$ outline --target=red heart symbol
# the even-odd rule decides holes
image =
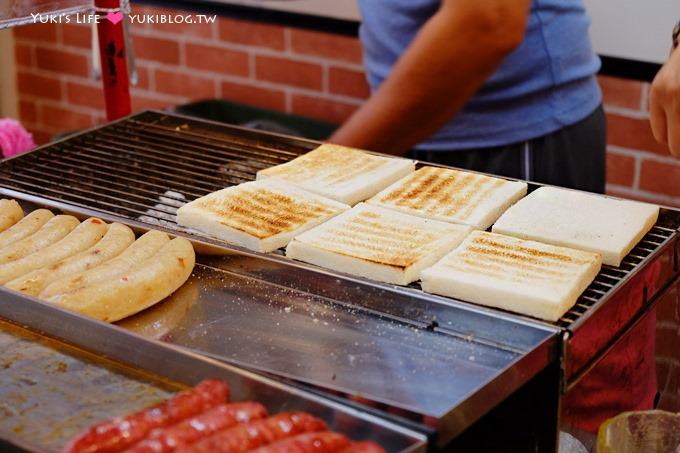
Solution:
[[[106,16],[107,19],[114,25],[118,23],[122,20],[123,20],[123,13],[121,12],[109,12]]]

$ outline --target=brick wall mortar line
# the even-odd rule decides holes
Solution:
[[[284,51],[287,51],[292,52],[292,31],[289,27],[285,27],[283,32],[284,34]]]
[[[219,22],[220,21],[216,20],[210,24],[211,33],[210,34],[210,39],[214,41],[219,41]]]
[[[680,160],[673,157],[669,154],[662,155],[644,150],[640,150],[622,147],[615,145],[608,145],[608,150],[615,152],[617,154],[633,157],[639,157],[645,160],[652,160],[656,162],[674,165],[680,165]]]
[[[661,329],[666,329],[676,333],[679,327],[679,323],[677,321],[671,320],[657,320],[657,322],[656,326],[657,332]]]
[[[186,36],[184,41],[188,44],[193,44],[211,46],[233,51],[252,52],[258,55],[283,58],[289,58],[296,61],[318,64],[327,63],[331,63],[336,66],[354,70],[363,71],[364,68],[362,63],[356,63],[313,55],[301,54],[284,49],[283,51],[264,47],[242,44],[219,40],[213,40],[206,38],[194,36]],[[175,34],[164,32],[160,32],[153,30],[144,30],[143,34],[137,31],[132,35],[138,35],[143,37],[147,37],[178,41]]]
[[[31,129],[41,129],[41,125],[38,123],[29,122],[22,119],[21,124],[30,132]]]
[[[176,104],[180,103],[185,102],[187,98],[183,96],[178,96],[170,94],[159,92],[153,92],[148,90],[137,88],[133,88],[131,93],[133,97],[136,96],[143,96],[156,99],[163,102],[175,103]]]
[[[29,45],[30,57],[30,62],[32,67],[36,67],[37,65],[37,53],[36,46],[34,45]]]
[[[186,44],[187,46],[186,40],[182,39],[180,39],[179,41],[178,39],[179,49],[179,62],[178,66],[182,67],[186,67],[187,65],[187,59]]]
[[[677,207],[672,207],[680,205],[680,197],[673,197],[668,195],[640,190],[636,190],[629,187],[608,183],[606,185],[606,192],[608,193],[613,191],[618,193],[616,195],[647,198],[652,202],[666,208],[673,209],[677,209]]]
[[[321,99],[335,101],[353,105],[358,106],[362,105],[365,101],[364,99],[351,97],[329,93],[328,94],[296,87],[290,87],[292,94],[296,94],[314,97]]]
[[[61,81],[83,83],[91,81],[98,82],[93,79],[91,74],[86,77],[80,76],[76,76],[71,74],[67,74],[45,70],[37,68],[29,68],[28,74],[49,78]]]
[[[248,80],[255,81],[256,79],[256,62],[255,55],[253,52],[249,52],[248,55]]]
[[[290,89],[288,87],[285,91],[284,89],[285,97],[285,109],[286,113],[292,113],[292,102],[293,94],[292,94]]]
[[[37,66],[37,56],[36,47],[35,45],[31,43],[32,44],[26,44],[27,47],[28,45],[29,53],[29,60],[30,65],[29,68],[32,68]],[[16,64],[17,69],[23,67],[17,63]],[[16,45],[15,43],[15,47],[16,49]]]
[[[220,81],[254,85],[247,82],[256,82],[255,86],[264,88],[281,90],[288,89],[293,90],[293,94],[300,94],[310,96],[352,104],[359,105],[366,99],[330,93],[325,93],[321,91],[299,87],[258,79],[251,79],[239,76],[212,71],[203,70],[185,67],[169,66],[165,64],[157,62],[150,62],[147,67],[165,70],[179,74],[190,76],[199,76],[207,78],[215,78]]]
[[[322,66],[322,92],[325,94],[330,94],[330,83],[329,81],[330,77],[329,73],[330,73],[329,65],[325,63]]]
[[[101,114],[103,110],[91,107],[72,104],[62,101],[57,102],[53,100],[43,99],[40,103],[40,105],[72,111],[76,113],[86,115]]]
[[[673,368],[680,367],[680,360],[666,359],[666,357],[657,357],[656,360],[656,364],[659,365],[666,365],[670,368],[672,369]]]
[[[677,359],[665,357],[657,357],[656,360],[657,363],[664,364],[671,366],[675,366],[680,365],[680,359]]]
[[[104,113],[104,109],[101,109],[69,103],[65,100],[54,100],[28,94],[21,93],[20,96],[20,100],[37,103],[35,105],[46,105],[52,107],[57,107],[69,110],[73,110],[77,113],[95,115]],[[161,101],[166,101],[170,103],[177,103],[184,102],[187,98],[170,95],[162,93],[150,92],[152,91],[136,88],[132,88],[132,96],[140,95],[157,99]]]
[[[634,164],[634,172],[633,189],[638,190],[639,190],[640,186],[641,172],[642,163],[642,159],[639,154],[636,153],[635,157],[633,158],[635,159]]]
[[[152,66],[148,66],[150,67],[147,67],[149,82],[149,86],[148,90],[154,92],[156,92],[156,81],[155,79],[156,75],[156,71],[154,67]]]
[[[64,43],[63,34],[63,26],[57,26],[55,36],[56,34],[56,41],[61,47]]]
[[[321,65],[327,64],[327,65],[340,68],[362,72],[364,72],[364,68],[363,64],[358,64],[344,61],[321,57],[295,53],[283,53],[257,47],[252,49],[256,55],[275,57],[288,59],[300,62]]]
[[[36,68],[33,66],[25,66],[18,63],[16,65],[17,70],[17,74],[19,71],[26,73],[27,72],[32,73]]]
[[[57,80],[59,80],[60,88],[60,97],[59,101],[64,105],[68,105],[66,91],[67,87],[67,83],[63,77],[61,77]]]
[[[640,109],[642,111],[649,113],[649,98],[650,84],[645,82],[642,86],[642,91]]]
[[[91,57],[91,49],[66,45],[52,42],[37,41],[27,40],[21,40],[17,39],[16,42],[18,44],[24,44],[33,45],[35,48],[39,47],[44,48],[48,50],[65,51],[83,56],[88,58],[88,61]]]
[[[613,114],[630,118],[637,119],[649,119],[649,112],[614,106],[606,105],[605,104],[604,109],[606,113]]]

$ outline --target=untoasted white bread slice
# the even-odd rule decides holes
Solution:
[[[288,246],[286,252],[288,257],[342,272],[394,284],[406,285],[418,279],[421,270],[431,265],[459,244],[472,229],[467,226],[450,224],[403,214],[375,206],[362,203],[350,210],[311,230],[296,237]]]
[[[360,150],[329,144],[325,144],[285,164],[258,171],[257,180],[274,177],[298,186],[304,189],[350,205],[366,200],[394,182],[414,171],[415,167],[414,161],[400,158],[392,158],[371,154]]]
[[[554,322],[560,319],[576,302],[579,296],[593,280],[601,268],[601,258],[598,254],[544,244],[476,230],[457,248],[436,264],[421,273],[422,287],[424,291],[510,311]]]
[[[600,253],[604,264],[615,266],[619,266],[622,260],[640,240],[656,223],[659,212],[658,206],[637,202],[615,199],[588,193],[552,187],[540,187],[506,211],[493,226],[492,232]]]
[[[307,230],[348,209],[347,205],[307,192],[281,181],[267,180],[250,182],[227,188],[210,194],[193,201],[179,208],[177,212],[177,221],[180,225],[197,229],[221,240],[259,252],[269,252],[285,246],[295,235]]]
[[[409,214],[442,221],[465,224],[481,229],[486,229],[510,206],[527,194],[527,184],[473,173],[444,168],[426,166],[395,183],[372,198],[367,202]]]

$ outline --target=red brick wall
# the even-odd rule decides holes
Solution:
[[[131,25],[140,76],[139,86],[132,89],[134,110],[165,107],[203,98],[222,98],[338,123],[349,117],[369,93],[361,67],[361,48],[357,39],[285,27],[252,23],[222,18],[212,25]],[[103,101],[98,82],[91,80],[90,29],[85,25],[64,24],[60,25],[31,25],[15,29],[21,119],[42,143],[54,133],[84,127],[104,121]],[[654,142],[648,123],[647,102],[648,84],[601,77],[609,121],[608,191],[616,195],[680,207],[680,162],[669,157],[665,149]],[[134,12],[162,13],[162,10],[136,6]]]
[[[608,151],[607,160],[608,178],[607,191],[615,195],[674,206],[680,206],[680,160],[670,156],[666,147],[657,143],[654,139],[649,124],[648,100],[649,84],[630,80],[623,80],[602,76],[598,79],[603,90],[608,121]]]

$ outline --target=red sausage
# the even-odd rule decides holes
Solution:
[[[178,448],[176,452],[202,452],[211,453],[216,452],[231,453],[244,452],[289,437],[308,432],[327,431],[327,425],[322,420],[305,413],[297,412],[295,413],[282,413],[264,420],[259,420],[220,431],[207,438],[203,439],[184,448]]]
[[[385,453],[385,450],[379,445],[373,442],[369,441],[364,441],[360,442],[356,442],[348,447],[341,451],[341,453]]]
[[[129,453],[155,453],[170,452],[179,446],[191,443],[208,436],[220,430],[228,428],[240,423],[245,423],[267,417],[267,409],[258,402],[243,402],[239,403],[223,404],[213,408],[208,411],[186,419],[174,425],[152,431],[148,437],[125,451]]]
[[[309,433],[303,434],[289,438],[252,450],[252,453],[334,453],[342,451],[347,447],[351,445],[351,441],[344,435],[332,432],[320,432],[318,433]]]
[[[121,450],[130,446],[143,438],[153,429],[173,424],[198,413],[227,401],[229,396],[229,388],[225,382],[214,380],[207,380],[200,383],[194,388],[179,393],[168,400],[130,415],[121,417],[92,426],[74,438],[63,450],[67,453],[113,452]]]

